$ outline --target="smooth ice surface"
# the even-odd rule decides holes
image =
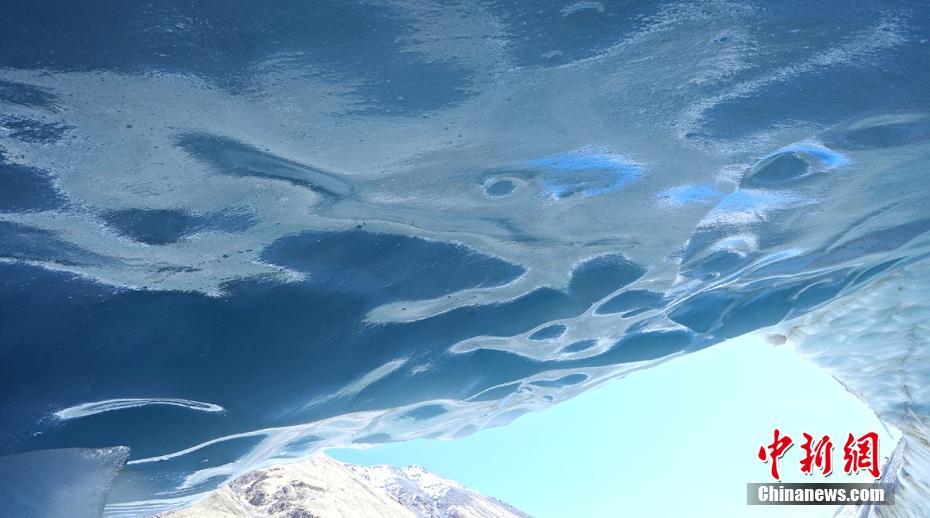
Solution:
[[[604,381],[760,329],[815,317],[817,334],[828,338],[863,320],[819,317],[864,301],[897,275],[920,287],[930,228],[930,11],[923,2],[737,2],[695,2],[399,2],[157,3],[140,7],[117,1],[84,6],[51,0],[0,5],[0,394],[0,455],[64,448],[128,446],[132,452],[109,497],[108,512],[151,512],[186,501],[245,471],[336,445],[376,443],[419,437],[460,437],[562,401]],[[847,347],[827,340],[830,355],[812,355],[888,419],[913,414],[913,423],[930,422],[924,372],[915,368],[904,392],[838,363]],[[905,360],[883,342],[911,335],[915,355],[924,354],[924,310],[906,305],[916,293],[888,291],[886,310],[869,317],[884,333],[856,332],[863,364],[891,374]],[[900,424],[918,456],[927,434]],[[927,493],[916,482],[910,494],[926,503]]]
[[[56,518],[66,516],[76,518],[94,518],[100,516],[103,511],[114,479],[122,468],[129,453],[124,446],[105,449],[52,449],[0,457],[0,516],[24,518]]]

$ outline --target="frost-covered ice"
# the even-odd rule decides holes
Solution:
[[[214,404],[171,398],[134,398],[130,399],[120,399],[81,404],[55,412],[55,417],[62,419],[74,419],[111,411],[140,407],[148,405],[165,405],[176,406],[196,411],[213,412],[222,412],[223,408]]]
[[[881,419],[903,431],[903,467],[898,473],[895,506],[876,507],[877,516],[930,516],[930,369],[930,288],[930,261],[922,257],[885,275],[856,296],[834,301],[800,318],[782,323],[777,328],[788,344],[800,354],[821,366],[872,407]]]
[[[930,224],[930,10],[921,2],[820,2],[706,2],[468,2],[451,7],[430,2],[335,2],[209,5],[165,1],[139,8],[115,1],[84,8],[53,2],[0,7],[0,394],[0,454],[80,447],[130,447],[130,457],[109,498],[110,512],[152,512],[188,501],[241,474],[338,445],[465,435],[562,401],[605,381],[748,332],[769,328],[851,388],[906,435],[904,514],[927,508],[928,408],[924,293]]]

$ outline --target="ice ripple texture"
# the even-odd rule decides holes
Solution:
[[[129,458],[109,493],[108,514],[138,515],[175,507],[241,473],[336,445],[374,443],[420,437],[459,437],[557,403],[608,380],[746,333],[766,330],[825,367],[905,434],[909,451],[898,514],[923,516],[928,503],[928,424],[926,264],[930,243],[930,11],[922,2],[829,2],[812,9],[802,2],[464,2],[453,6],[431,2],[161,2],[140,7],[117,1],[78,5],[42,1],[0,5],[0,444],[3,456],[73,448],[129,447]]]

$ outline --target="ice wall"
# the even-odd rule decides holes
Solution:
[[[876,506],[873,516],[921,517],[930,514],[930,389],[928,382],[930,378],[930,320],[927,303],[930,292],[930,262],[922,258],[889,274],[858,293],[856,297],[837,301],[794,321],[784,323],[778,328],[787,338],[787,344],[803,356],[824,368],[871,407],[881,419],[892,424],[903,432],[903,463],[898,472],[895,506]]]
[[[598,384],[748,332],[809,319],[809,341],[791,340],[803,353],[831,335],[851,337],[816,359],[909,435],[907,463],[914,510],[927,503],[919,489],[925,373],[902,352],[905,343],[921,344],[920,270],[928,249],[930,182],[930,13],[922,2],[728,2],[345,2],[160,2],[140,7],[116,1],[84,6],[41,0],[0,6],[0,348],[0,455],[83,447],[130,447],[128,464],[115,481],[106,512],[130,516],[178,506],[244,472],[333,446],[432,437],[459,437],[562,401]],[[868,299],[883,294],[883,313],[869,313]],[[875,369],[857,372],[851,357]],[[880,334],[855,327],[871,320]]]
[[[126,461],[130,451],[123,446],[106,449],[74,449],[45,450],[0,457],[0,516],[27,518],[56,518],[65,516],[77,518],[92,518],[101,516],[113,482]]]

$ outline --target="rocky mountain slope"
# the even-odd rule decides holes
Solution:
[[[520,518],[529,516],[502,502],[476,492],[458,483],[438,476],[420,467],[364,466],[341,463],[325,455],[318,455],[302,462],[259,470],[243,475],[190,507],[158,515],[163,518],[230,518],[237,517],[302,518],[360,517],[411,518]]]

